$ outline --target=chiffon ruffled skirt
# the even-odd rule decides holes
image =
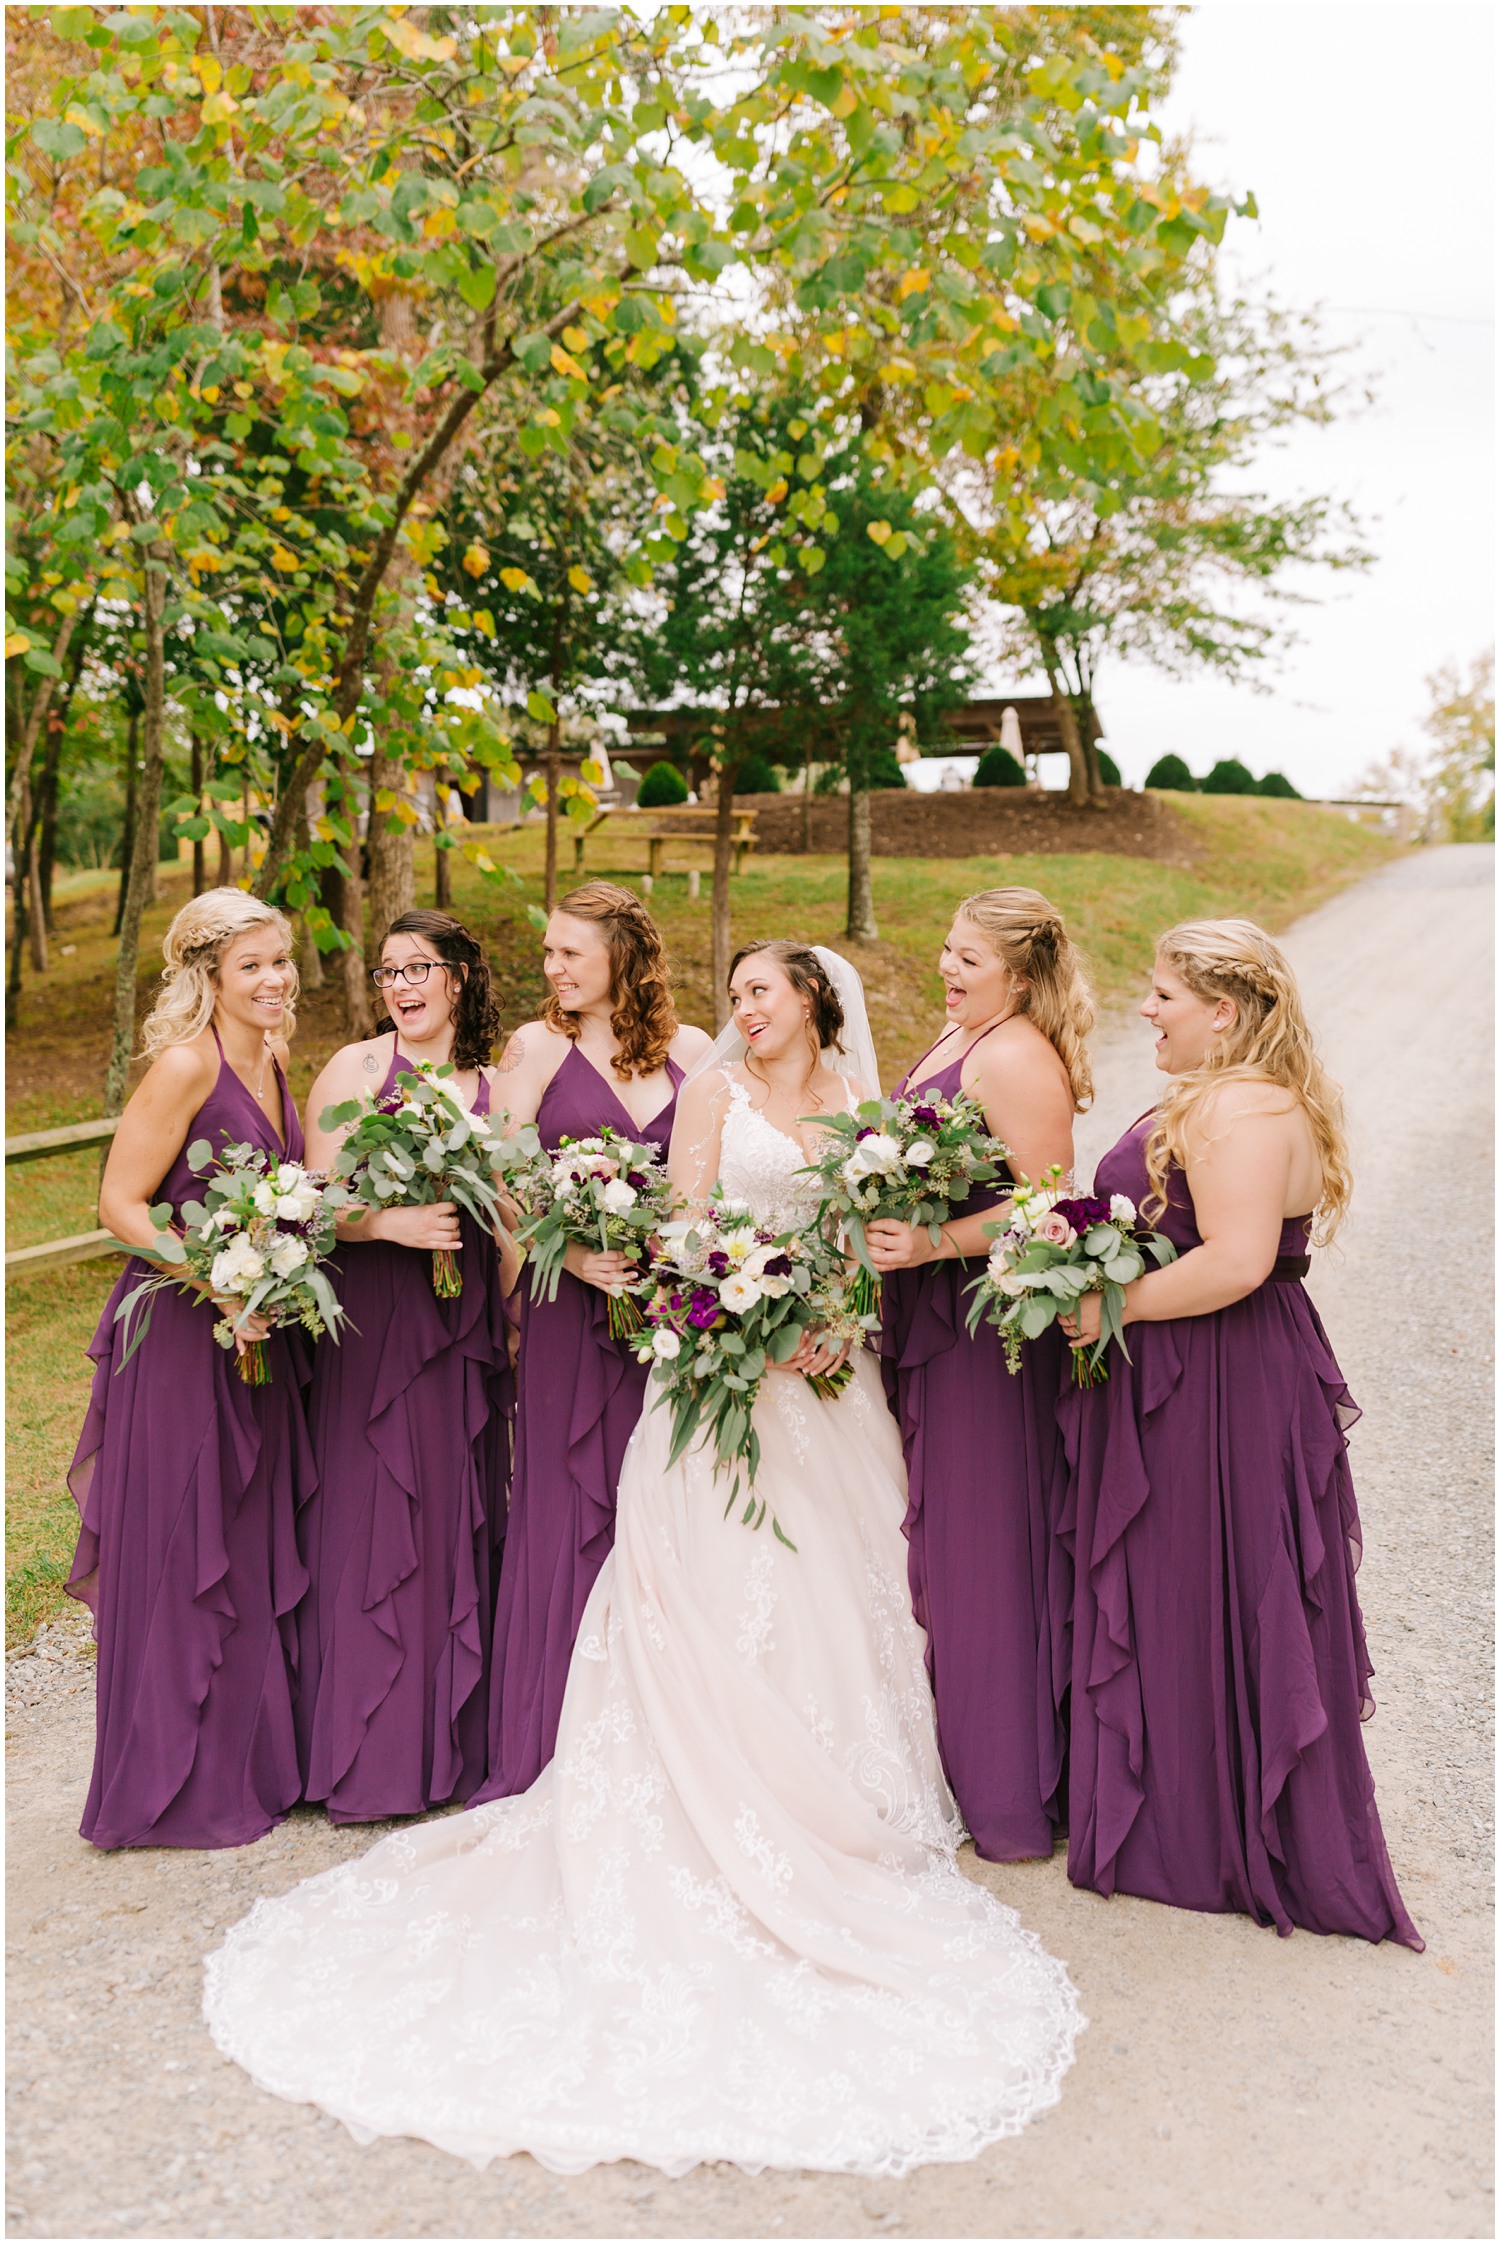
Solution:
[[[1129,1329],[1130,1364],[1114,1349],[1107,1385],[1066,1394],[1060,1407],[1071,1480],[1059,1537],[1073,1560],[1069,1875],[1077,1884],[1207,1911],[1241,1911],[1263,1924],[1423,1945],[1402,1903],[1386,1851],[1361,1731],[1372,1673],[1355,1587],[1359,1523],[1344,1434],[1357,1415],[1313,1305],[1299,1284],[1272,1282],[1217,1314]]]
[[[150,1328],[127,1363],[115,1308],[151,1271],[132,1259],[109,1297],[89,1351],[95,1366],[89,1408],[68,1478],[80,1511],[80,1536],[68,1590],[92,1609],[98,1646],[96,1754],[81,1832],[101,1849],[134,1846],[230,1847],[252,1842],[281,1820],[302,1792],[292,1712],[297,1651],[294,1612],[308,1585],[296,1541],[296,1514],[316,1484],[303,1413],[309,1355],[298,1334],[273,1333],[266,1344],[270,1383],[250,1388],[213,1337],[214,1315],[198,1298],[163,1290],[152,1300]]]
[[[567,1687],[555,1760],[526,1794],[403,1831],[350,1863],[258,1906],[209,1961],[205,2011],[218,2046],[276,2095],[323,2106],[359,2136],[415,2135],[479,2163],[524,2149],[558,2172],[628,2157],[678,2175],[702,2161],[896,2176],[923,2162],[967,2159],[1056,2100],[1082,2022],[1066,1971],[953,1858],[962,1829],[938,1759],[921,1641],[906,1596],[901,1453],[873,1363],[864,1359],[845,1398],[825,1405],[791,1375],[773,1375],[756,1409],[763,1454],[758,1486],[797,1549],[725,1517],[726,1490],[696,1453],[668,1470],[666,1413],[647,1411],[624,1461],[616,1542],[589,1598]]]
[[[463,1292],[454,1300],[435,1296],[428,1253],[380,1241],[342,1248],[335,1280],[350,1321],[341,1343],[320,1345],[309,1400],[309,1431],[318,1471],[318,1492],[301,1516],[301,1537],[311,1585],[297,1616],[300,1658],[297,1718],[308,1799],[325,1803],[334,1821],[364,1821],[415,1813],[470,1796],[485,1776],[494,1576],[505,1522],[510,1376],[494,1243],[464,1214],[461,1221]]]

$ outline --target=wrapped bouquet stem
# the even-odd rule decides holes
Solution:
[[[127,1362],[148,1331],[153,1296],[168,1285],[208,1295],[222,1312],[213,1334],[221,1347],[233,1350],[250,1319],[299,1324],[315,1338],[326,1332],[337,1340],[345,1314],[321,1265],[333,1248],[337,1218],[348,1198],[340,1186],[246,1144],[228,1146],[217,1160],[208,1140],[197,1140],[187,1151],[188,1164],[204,1178],[204,1197],[175,1210],[165,1202],[149,1210],[160,1241],[146,1254],[166,1267],[131,1290],[115,1310],[126,1337],[118,1369]],[[254,1339],[239,1347],[236,1369],[249,1386],[267,1385],[271,1376],[264,1342]]]
[[[500,1204],[494,1175],[501,1147],[490,1121],[465,1109],[452,1084],[452,1064],[404,1060],[393,1090],[327,1107],[319,1118],[320,1129],[348,1131],[333,1161],[333,1177],[346,1183],[349,1200],[373,1209],[451,1201],[489,1229],[498,1221]],[[463,1275],[452,1249],[432,1249],[432,1282],[438,1298],[456,1298],[462,1293]]]
[[[860,1314],[871,1315],[879,1308],[880,1282],[867,1244],[866,1227],[878,1218],[892,1218],[926,1230],[936,1247],[943,1224],[959,1211],[974,1188],[1003,1178],[1007,1149],[988,1132],[981,1107],[962,1092],[952,1099],[920,1088],[893,1099],[869,1099],[850,1113],[803,1118],[820,1123],[828,1135],[821,1153],[808,1169],[821,1180],[822,1214],[834,1216],[859,1266],[850,1283],[850,1303]]]
[[[1134,1203],[1121,1194],[1106,1198],[1063,1193],[1061,1169],[1054,1168],[1037,1186],[1025,1181],[1017,1188],[1005,1224],[989,1227],[994,1237],[986,1268],[970,1289],[969,1331],[985,1316],[1000,1331],[1008,1370],[1018,1372],[1024,1342],[1035,1339],[1090,1292],[1100,1296],[1101,1332],[1093,1349],[1072,1349],[1073,1378],[1078,1385],[1093,1386],[1108,1378],[1106,1350],[1114,1338],[1129,1361],[1124,1339],[1124,1288],[1144,1273],[1149,1260],[1162,1267],[1177,1257],[1171,1241],[1140,1226]]]

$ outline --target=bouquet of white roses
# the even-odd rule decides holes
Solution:
[[[209,1140],[197,1140],[187,1151],[189,1166],[206,1176],[203,1201],[186,1202],[178,1212],[165,1202],[150,1209],[151,1221],[162,1237],[150,1257],[173,1267],[145,1280],[123,1299],[115,1313],[126,1329],[121,1369],[149,1328],[151,1298],[164,1287],[206,1284],[227,1312],[214,1327],[214,1337],[225,1350],[235,1346],[236,1331],[257,1314],[275,1323],[299,1323],[316,1338],[326,1330],[337,1340],[345,1312],[320,1266],[333,1248],[336,1221],[347,1197],[340,1186],[246,1144],[228,1146],[217,1162]],[[247,1385],[264,1385],[271,1378],[262,1341],[254,1341],[241,1351],[237,1369]]]
[[[466,1109],[452,1088],[453,1065],[403,1060],[393,1089],[326,1108],[318,1126],[327,1132],[353,1124],[334,1158],[332,1176],[346,1181],[350,1198],[372,1208],[452,1201],[485,1227],[494,1227],[500,1207],[494,1172],[502,1149],[491,1121]],[[464,1284],[452,1250],[442,1247],[432,1251],[434,1292],[441,1298],[458,1298]]]
[[[1038,1187],[1026,1182],[1017,1187],[1005,1225],[989,1227],[995,1234],[985,1271],[969,1290],[974,1296],[967,1325],[971,1333],[984,1315],[1001,1333],[1008,1370],[1019,1370],[1023,1342],[1038,1337],[1058,1316],[1072,1311],[1083,1296],[1094,1291],[1101,1296],[1101,1332],[1093,1350],[1072,1350],[1073,1376],[1079,1385],[1094,1385],[1109,1377],[1103,1357],[1112,1336],[1129,1360],[1123,1337],[1124,1288],[1145,1272],[1148,1255],[1160,1267],[1177,1258],[1172,1242],[1139,1226],[1136,1205],[1125,1195],[1102,1197],[1064,1194],[1061,1168],[1054,1168]]]
[[[920,1088],[893,1099],[869,1099],[850,1113],[804,1118],[821,1123],[829,1138],[810,1170],[822,1180],[822,1212],[835,1214],[860,1266],[851,1283],[856,1306],[864,1313],[876,1310],[880,1284],[866,1242],[866,1225],[883,1216],[927,1229],[934,1246],[939,1243],[941,1225],[959,1210],[975,1186],[1003,1179],[1007,1149],[988,1132],[981,1107],[963,1092],[952,1098]]]
[[[542,1145],[534,1125],[527,1125],[504,1143],[502,1159],[507,1186],[529,1220],[517,1235],[532,1266],[531,1299],[555,1300],[568,1244],[574,1241],[601,1252],[622,1251],[642,1266],[650,1260],[650,1242],[672,1213],[672,1189],[658,1148],[629,1140],[607,1126],[585,1139],[563,1138],[555,1155]],[[632,1290],[609,1294],[609,1331],[617,1339],[640,1332],[643,1320]]]
[[[753,1422],[754,1404],[770,1366],[787,1363],[810,1328],[837,1340],[860,1341],[873,1320],[853,1310],[843,1280],[844,1265],[818,1234],[779,1234],[756,1224],[744,1210],[717,1197],[700,1214],[664,1226],[636,1356],[653,1367],[659,1402],[673,1413],[669,1465],[677,1462],[702,1427],[712,1436],[715,1473],[732,1476],[726,1516],[738,1496],[742,1469],[750,1489],[742,1522],[759,1528],[768,1508],[753,1492],[761,1451]],[[848,1364],[831,1374],[813,1375],[808,1382],[824,1400],[841,1393],[853,1374]],[[773,1533],[791,1549],[790,1540],[772,1514]]]

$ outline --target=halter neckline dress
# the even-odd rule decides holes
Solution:
[[[300,1332],[273,1330],[266,1344],[269,1384],[248,1387],[212,1335],[217,1313],[201,1297],[166,1288],[152,1298],[149,1330],[126,1363],[116,1308],[157,1266],[132,1256],[110,1294],[88,1352],[95,1365],[89,1408],[68,1477],[80,1514],[80,1534],[68,1589],[92,1608],[98,1643],[96,1753],[81,1832],[97,1846],[229,1847],[253,1842],[282,1820],[301,1792],[292,1710],[296,1655],[294,1612],[307,1586],[294,1524],[316,1481],[303,1413],[310,1354]],[[251,1144],[277,1160],[302,1161],[303,1137],[284,1073],[275,1062],[286,1142],[227,1060],[215,1030],[219,1071],[155,1197],[178,1206],[201,1195],[202,1180],[187,1162],[187,1147],[204,1137],[216,1146]]]
[[[445,1300],[433,1292],[430,1251],[379,1240],[341,1245],[329,1269],[349,1318],[342,1342],[318,1347],[309,1399],[309,1428],[320,1484],[300,1523],[310,1588],[298,1616],[301,1656],[297,1716],[307,1799],[325,1803],[334,1822],[361,1822],[417,1813],[469,1797],[484,1778],[494,1580],[504,1531],[512,1392],[496,1243],[488,1231],[460,1210],[462,1294]],[[408,1063],[394,1042],[380,1097],[395,1096]],[[490,1085],[481,1070],[473,1112],[490,1113]]]
[[[555,1301],[531,1299],[528,1275],[521,1282],[520,1352],[516,1370],[516,1437],[509,1523],[497,1602],[489,1729],[489,1772],[476,1802],[525,1792],[552,1757],[571,1655],[585,1604],[612,1544],[620,1469],[645,1396],[647,1373],[624,1343],[610,1336],[607,1296],[564,1270]],[[604,1077],[572,1043],[539,1102],[536,1125],[543,1144],[555,1152],[563,1138],[581,1139],[607,1125],[667,1152],[683,1070],[670,1056],[665,1062],[672,1089],[664,1108],[645,1125],[638,1125]]]
[[[1019,1374],[1007,1372],[1000,1337],[986,1321],[967,1332],[968,1288],[983,1267],[978,1257],[889,1273],[882,1282],[882,1363],[888,1399],[901,1427],[908,1477],[907,1539],[912,1606],[924,1630],[944,1765],[979,1855],[997,1862],[1051,1854],[1060,1808],[1065,1739],[1052,1615],[1062,1592],[1050,1579],[1062,1562],[1054,1540],[1065,1470],[1054,1405],[1064,1368],[1061,1338],[1054,1332],[1028,1347]],[[987,1029],[933,1075],[912,1086],[935,1044],[896,1086],[951,1098],[960,1092],[963,1064]],[[1005,1197],[1004,1188],[977,1188],[960,1213],[981,1213]]]

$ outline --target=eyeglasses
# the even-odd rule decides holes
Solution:
[[[399,967],[382,966],[370,970],[370,978],[377,988],[382,990],[390,987],[401,979],[414,986],[424,984],[434,967],[443,962],[424,959],[417,959]]]

